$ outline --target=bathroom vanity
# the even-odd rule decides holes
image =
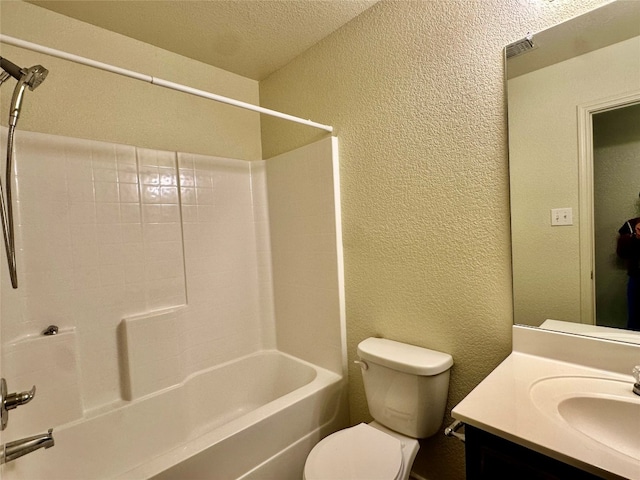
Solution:
[[[466,424],[465,431],[466,441],[465,445],[466,453],[466,480],[492,479],[503,478],[506,472],[511,478],[526,479],[551,480],[594,480],[603,478],[543,454],[522,446],[481,429]]]
[[[621,223],[638,215],[638,155],[627,156],[627,149],[639,145],[638,121],[627,121],[626,115],[636,114],[640,100],[638,81],[640,70],[640,2],[617,0],[540,32],[528,35],[504,48],[508,112],[510,194],[513,280],[514,322],[543,328],[513,326],[513,352],[451,412],[454,418],[466,424],[467,478],[568,479],[599,478],[640,480],[640,396],[633,394],[632,368],[640,363],[639,334],[618,328],[627,323],[627,270],[615,260],[615,242]]]
[[[467,478],[471,480],[509,476],[520,479],[640,479],[640,396],[633,394],[632,368],[640,362],[640,345],[618,342],[514,325],[513,352],[452,411],[452,416],[466,424],[466,444]]]

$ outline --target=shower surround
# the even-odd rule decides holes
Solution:
[[[2,267],[2,369],[11,391],[38,386],[32,403],[13,411],[3,441],[15,439],[60,427],[64,433],[53,448],[61,450],[71,426],[110,420],[119,411],[132,424],[119,432],[123,435],[147,414],[160,424],[177,412],[139,407],[154,398],[198,390],[196,378],[216,378],[209,372],[256,355],[292,355],[289,361],[311,362],[307,367],[318,371],[290,384],[302,387],[322,376],[326,384],[310,389],[338,399],[335,414],[322,416],[330,425],[310,425],[310,431],[343,427],[345,404],[341,388],[345,362],[339,199],[337,176],[337,140],[331,137],[267,161],[252,162],[191,154],[162,151],[20,131],[16,139],[16,236],[19,290],[12,290],[4,263]],[[217,389],[210,383],[203,399],[189,417],[213,419],[219,413],[228,417],[212,422],[219,426],[246,413],[246,404],[215,413]],[[206,434],[198,424],[185,434],[183,425],[168,450]],[[118,475],[164,452],[153,451],[105,473]],[[28,471],[29,455],[3,467],[6,473]],[[40,335],[51,323],[61,327],[55,338]],[[44,459],[52,449],[31,454]],[[74,445],[82,445],[82,436],[73,439]],[[291,366],[281,372],[298,371]]]

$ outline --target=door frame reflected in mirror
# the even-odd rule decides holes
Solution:
[[[578,151],[579,203],[580,221],[579,225],[580,247],[580,307],[581,323],[596,325],[596,277],[598,273],[595,266],[596,251],[595,246],[594,195],[594,148],[593,119],[594,115],[631,106],[640,103],[640,89],[639,91],[621,95],[617,95],[578,106]]]

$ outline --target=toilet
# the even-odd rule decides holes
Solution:
[[[363,423],[334,433],[321,440],[309,453],[304,468],[304,480],[408,480],[412,465],[419,448],[418,439],[428,437],[439,431],[444,415],[448,392],[449,374],[453,361],[451,355],[382,338],[367,338],[358,345],[357,352],[360,359],[356,361],[361,367],[369,411],[374,421],[368,424]]]

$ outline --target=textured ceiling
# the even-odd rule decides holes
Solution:
[[[119,0],[115,1],[91,0],[54,1],[54,0],[28,2],[59,13],[127,36],[246,77],[261,80],[349,21],[374,4],[378,0],[225,0],[187,1]]]

